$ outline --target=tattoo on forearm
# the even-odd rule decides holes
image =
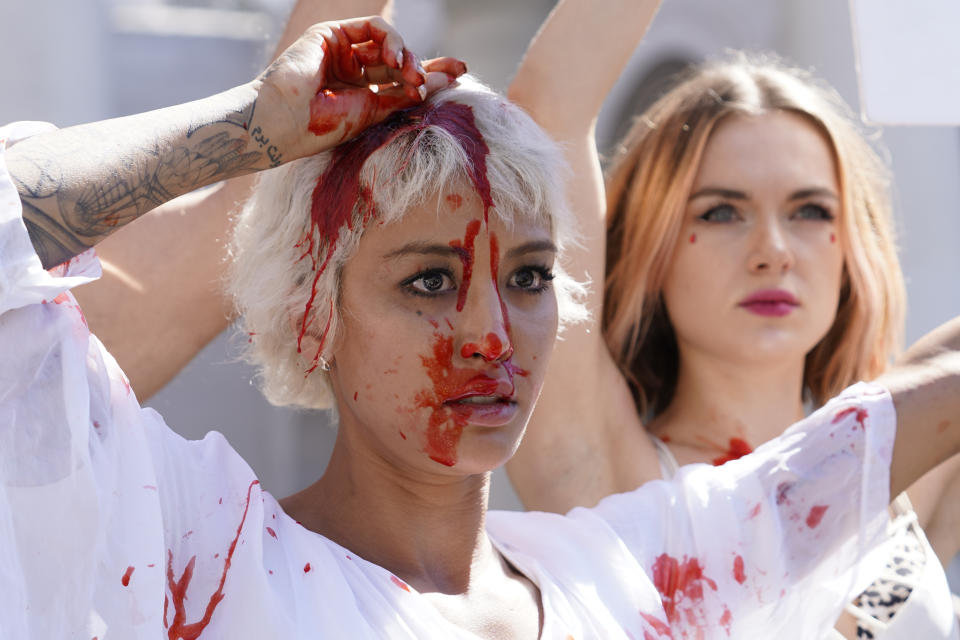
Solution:
[[[251,137],[258,145],[261,149],[266,148],[265,151],[271,163],[271,167],[278,167],[282,162],[282,153],[280,153],[276,145],[270,144],[270,140],[264,133],[260,126],[256,126],[250,133]]]
[[[102,135],[95,129],[89,135],[96,138],[77,137],[68,149],[40,146],[21,158],[16,172],[10,169],[24,206],[24,218],[29,234],[45,268],[49,268],[67,260],[93,245],[111,232],[170,199],[199,187],[252,170],[263,159],[264,151],[247,151],[247,133],[234,137],[221,125],[230,124],[245,128],[255,108],[255,102],[241,111],[232,112],[219,121],[190,129],[186,140],[173,147],[165,147],[159,142],[129,150],[124,158],[113,156],[95,157],[88,149],[103,148],[106,135],[123,143],[123,131],[110,131]],[[279,162],[279,156],[274,147],[268,146],[265,152],[273,165]],[[78,153],[86,157],[79,163],[72,163]],[[100,180],[91,180],[90,173],[100,172]],[[270,143],[257,141],[261,148]]]

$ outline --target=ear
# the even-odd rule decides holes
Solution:
[[[332,350],[329,344],[323,344],[328,332],[330,319],[326,319],[319,327],[314,323],[307,327],[306,331],[303,330],[303,322],[305,314],[302,310],[288,313],[288,321],[293,339],[298,341],[298,349],[301,360],[309,367],[315,367],[328,372],[333,362]]]

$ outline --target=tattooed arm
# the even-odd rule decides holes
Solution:
[[[272,157],[251,138],[247,128],[256,114],[257,82],[210,98],[150,113],[74,127],[31,138],[12,147],[7,154],[8,167],[21,196],[25,223],[45,269],[71,258],[154,207],[177,196],[216,181],[248,173],[279,161],[281,154],[274,145]]]
[[[73,256],[159,204],[194,189],[219,181],[270,167],[332,147],[395,111],[423,99],[426,79],[414,54],[405,51],[400,37],[382,18],[364,18],[314,25],[253,82],[209,98],[148,113],[70,128],[34,137],[11,148],[6,161],[23,200],[25,220],[44,267],[51,267]],[[369,91],[369,83],[381,83],[380,92]]]

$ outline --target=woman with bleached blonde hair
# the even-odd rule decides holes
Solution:
[[[746,454],[853,382],[880,376],[900,350],[903,330],[904,284],[896,253],[887,168],[835,91],[774,57],[737,53],[692,69],[640,116],[614,154],[602,184],[592,130],[598,110],[658,3],[615,3],[604,16],[586,2],[561,2],[530,48],[509,93],[566,146],[575,177],[567,189],[584,231],[584,243],[567,257],[574,276],[593,281],[592,320],[569,331],[555,349],[554,364],[522,448],[507,468],[526,507],[562,511],[658,478],[671,478],[680,466],[693,463],[723,464]],[[942,568],[917,522],[917,512],[942,560],[949,561],[960,545],[951,520],[950,480],[957,476],[957,461],[951,461],[910,489],[918,512],[903,495],[894,506],[887,566],[837,625],[845,637],[899,638],[905,628],[932,638],[960,638]],[[580,81],[575,95],[544,71],[559,65]],[[593,32],[589,49],[570,51],[567,42]],[[648,20],[622,20],[618,12],[629,8]],[[602,74],[592,72],[600,59],[607,63]],[[554,107],[566,91],[563,111]]]

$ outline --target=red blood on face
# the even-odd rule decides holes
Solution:
[[[752,447],[744,440],[740,438],[729,438],[729,449],[721,456],[713,459],[712,464],[715,466],[719,466],[729,461],[738,459],[743,456],[753,452]]]
[[[446,466],[453,466],[457,460],[457,448],[463,429],[467,423],[466,416],[454,411],[443,403],[464,382],[476,375],[475,371],[455,368],[453,362],[453,338],[436,332],[431,356],[421,356],[422,363],[432,383],[432,389],[420,392],[416,398],[416,407],[431,409],[427,427],[425,451],[431,459]]]
[[[807,526],[812,529],[817,527],[820,523],[825,513],[829,507],[828,505],[816,505],[811,508],[805,521]]]
[[[461,284],[458,290],[458,294],[456,310],[459,312],[463,310],[471,281],[475,254],[475,239],[480,230],[481,220],[472,220],[468,223],[464,239],[462,242],[458,239],[450,242],[450,246],[455,250],[462,264],[462,271]]]
[[[168,640],[196,640],[208,625],[217,606],[224,599],[224,587],[227,575],[231,566],[232,559],[249,509],[252,489],[260,482],[255,480],[249,485],[243,514],[235,536],[228,549],[223,570],[217,590],[210,597],[203,616],[198,622],[186,623],[186,608],[187,591],[193,576],[196,555],[192,556],[178,581],[174,578],[173,559],[173,551],[168,549],[167,578],[168,596],[174,606],[174,618],[167,626],[166,617],[168,601],[165,596],[164,622],[168,629]]]
[[[447,131],[459,142],[468,159],[467,173],[484,207],[484,221],[493,202],[485,163],[490,150],[476,126],[472,108],[452,101],[438,104],[426,104],[393,113],[382,122],[368,129],[361,135],[334,148],[329,165],[319,177],[313,192],[309,228],[296,247],[304,249],[300,260],[309,256],[314,276],[310,296],[305,306],[298,342],[298,351],[310,321],[318,283],[338,245],[341,229],[353,227],[355,208],[361,215],[360,224],[365,225],[376,216],[373,195],[369,188],[360,187],[361,168],[373,153],[402,134],[422,131],[428,127],[438,127]],[[321,353],[326,333],[325,329],[314,359],[315,365]],[[322,130],[326,125],[319,121],[315,126]]]
[[[450,205],[451,209],[455,210],[458,209],[462,206],[463,199],[461,195],[456,193],[453,193],[446,195],[445,199]]]
[[[691,234],[689,237],[689,243],[691,244],[695,243],[697,238],[696,235],[697,234]]]

